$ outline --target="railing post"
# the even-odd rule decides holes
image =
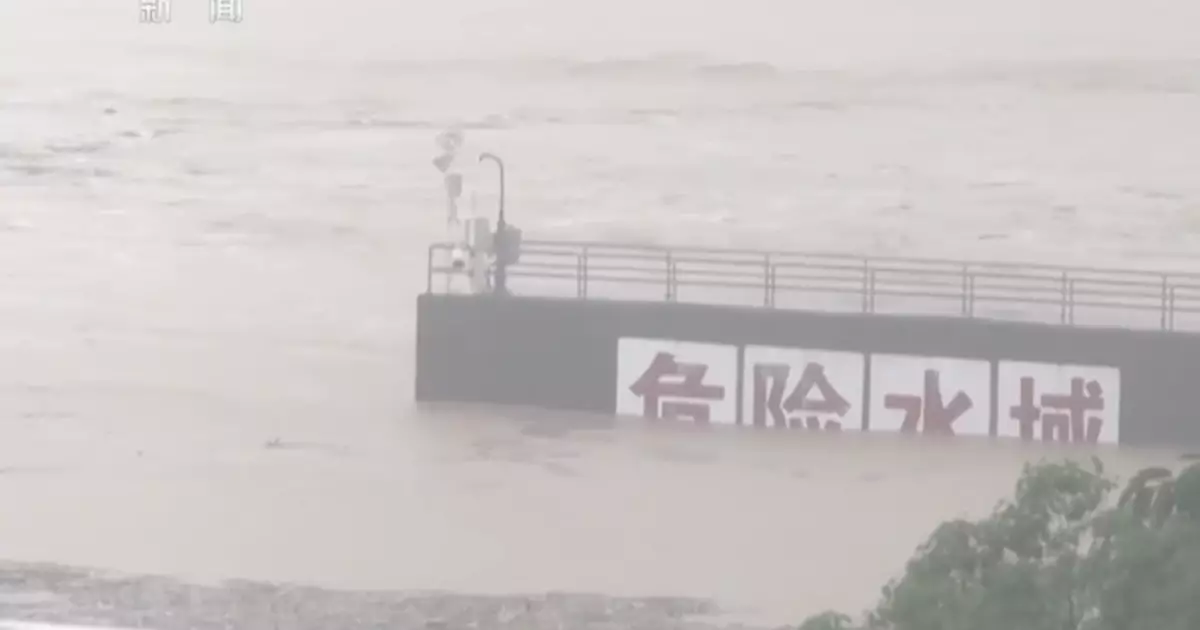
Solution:
[[[589,249],[586,245],[582,247],[581,256],[581,263],[582,267],[581,274],[581,284],[580,288],[582,297],[586,299],[588,297],[589,283]]]
[[[974,317],[974,311],[976,276],[972,273],[969,277],[968,288],[968,306],[967,317]]]
[[[1176,298],[1177,286],[1171,286],[1169,294],[1169,307],[1168,330],[1175,330]]]
[[[876,272],[873,268],[868,271],[869,283],[869,293],[868,291],[869,299],[869,307],[867,313],[874,314],[876,307]]]
[[[576,281],[577,299],[582,299],[584,291],[583,286],[584,262],[583,264],[585,250],[582,250],[576,254]]]
[[[764,255],[764,297],[764,306],[769,308],[774,306],[773,286],[772,288],[773,280],[772,276],[773,266],[771,260],[771,255],[768,253]]]
[[[1068,298],[1068,273],[1064,269],[1061,274],[1060,299],[1061,297],[1060,312],[1060,324],[1067,324]]]
[[[674,265],[671,251],[667,250],[665,253],[666,275],[666,292],[665,299],[669,302],[674,301]]]
[[[968,302],[969,278],[969,264],[964,264],[962,267],[962,287],[961,306],[963,315],[967,316],[969,312]]]
[[[865,258],[863,259],[862,282],[862,312],[865,313],[869,312],[869,305],[871,290],[871,282],[870,277],[871,275],[869,259]]]
[[[1168,317],[1167,313],[1168,309],[1168,276],[1163,273],[1161,280],[1162,293],[1161,298],[1162,301],[1161,306],[1160,328],[1165,330],[1167,327],[1167,321]]]
[[[1071,326],[1075,324],[1075,310],[1074,297],[1076,281],[1075,279],[1070,279],[1068,285],[1069,289],[1068,312],[1068,322]]]
[[[772,263],[770,270],[770,286],[772,309],[777,305],[777,273],[778,269],[777,266]]]

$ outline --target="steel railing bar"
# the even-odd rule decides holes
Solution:
[[[874,313],[879,296],[958,301],[961,314],[972,317],[976,304],[1058,305],[1061,323],[1072,323],[1080,309],[1110,309],[1160,312],[1159,328],[1172,329],[1177,325],[1176,314],[1200,312],[1200,273],[1019,263],[968,261],[930,258],[864,257],[855,255],[701,247],[670,247],[648,244],[618,244],[588,241],[525,240],[520,261],[509,269],[513,277],[574,281],[576,297],[587,298],[592,283],[613,284],[661,285],[669,301],[691,288],[749,289],[761,293],[763,307],[775,307],[778,297],[792,293],[809,293],[862,296],[861,311]],[[427,251],[426,293],[436,291],[434,276],[462,272],[445,262],[454,243],[433,243]]]

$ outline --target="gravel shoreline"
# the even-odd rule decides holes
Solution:
[[[569,593],[498,596],[435,592],[391,591],[342,591],[288,584],[230,581],[217,585],[194,584],[159,576],[126,575],[46,564],[0,563],[0,619],[168,630],[358,630],[457,629],[588,630],[765,630],[760,627],[712,621],[721,611],[712,601],[686,598],[629,598]]]

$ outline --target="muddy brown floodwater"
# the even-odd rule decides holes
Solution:
[[[433,137],[450,123],[464,124],[472,150],[496,151],[508,161],[511,218],[536,236],[832,249],[839,251],[1195,268],[1200,232],[1195,158],[1200,140],[1197,4],[1185,2],[918,0],[899,8],[774,0],[699,4],[676,1],[426,3],[247,0],[243,24],[209,24],[203,4],[178,1],[171,25],[139,25],[136,2],[5,0],[0,5],[0,554],[0,615],[157,627],[408,627],[521,624],[544,612],[543,627],[666,627],[699,610],[695,623],[784,623],[823,608],[862,609],[940,520],[984,512],[1011,489],[1022,464],[1046,456],[1093,454],[978,442],[698,430],[520,411],[416,407],[411,400],[414,300],[424,286],[425,246],[444,236]],[[1120,474],[1175,453],[1103,450],[1095,452]],[[495,202],[493,170],[467,182],[483,209]],[[416,603],[414,591],[449,593]],[[229,579],[261,582],[206,589]]]

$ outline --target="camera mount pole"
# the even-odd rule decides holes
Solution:
[[[497,252],[495,274],[494,291],[497,295],[507,295],[507,256],[505,252],[500,251],[503,246],[502,241],[505,237],[507,226],[505,214],[505,169],[503,161],[495,154],[484,152],[479,157],[480,162],[488,160],[493,161],[497,164],[499,175],[499,207],[496,228],[496,235],[493,241],[493,249]]]

